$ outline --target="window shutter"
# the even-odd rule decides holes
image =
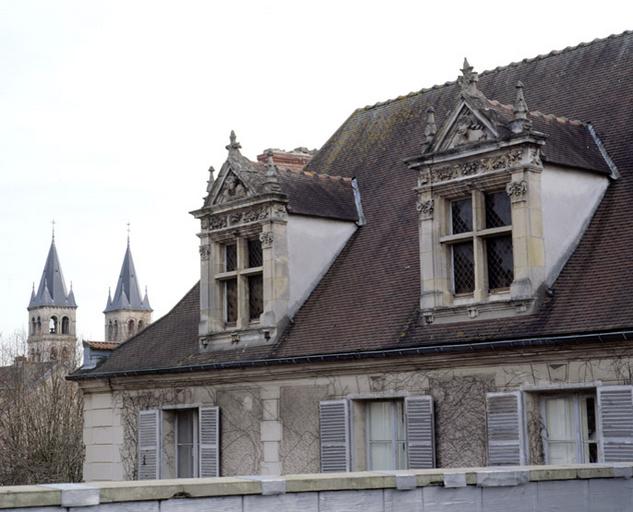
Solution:
[[[520,391],[502,392],[488,393],[486,397],[487,407],[488,464],[492,466],[497,465],[520,465],[526,463],[525,434],[525,428],[523,411],[522,396]]]
[[[349,406],[347,400],[320,401],[319,411],[320,413],[320,446],[321,472],[341,472],[350,471],[350,438],[349,415]]]
[[[601,462],[620,462],[633,461],[633,386],[602,386],[597,388],[599,424],[601,441]]]
[[[200,477],[219,477],[219,471],[219,407],[199,407],[199,473]]]
[[[434,418],[433,401],[431,396],[414,396],[405,398],[405,412],[407,439],[407,443],[408,465],[409,469],[418,469],[433,468],[435,464],[434,435]]]
[[[138,465],[138,480],[159,479],[159,447],[160,443],[159,436],[159,410],[155,409],[153,410],[145,410],[139,412],[138,434],[138,452],[139,456]]]

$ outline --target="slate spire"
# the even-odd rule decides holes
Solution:
[[[108,301],[104,313],[125,309],[132,310],[146,310],[151,311],[147,297],[141,299],[140,291],[131,251],[129,237],[129,233],[126,250],[118,281],[113,298],[108,293]]]
[[[36,293],[32,291],[28,309],[43,306],[77,307],[72,290],[69,295],[67,292],[64,279],[55,243],[55,235],[53,230],[51,243],[40,282]]]

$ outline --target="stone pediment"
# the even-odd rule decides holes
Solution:
[[[454,149],[465,145],[483,142],[496,139],[498,135],[494,127],[494,123],[489,120],[486,115],[479,110],[470,106],[466,101],[462,100],[453,113],[446,121],[444,125],[440,130],[431,150],[433,152],[442,152]]]
[[[228,168],[215,194],[211,203],[213,205],[219,205],[243,199],[251,195],[248,188],[243,179],[239,176],[230,168]]]

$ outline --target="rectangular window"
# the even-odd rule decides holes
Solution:
[[[513,280],[513,259],[512,238],[510,234],[505,236],[486,238],[486,245],[488,272],[488,287],[490,291],[494,291],[509,288]]]
[[[510,199],[507,193],[503,190],[497,192],[485,193],[485,226],[487,229],[511,225],[511,206]]]
[[[368,470],[388,470],[403,469],[407,467],[406,446],[403,406],[402,401],[391,400],[387,401],[371,401],[367,403],[367,421],[368,458],[367,465]]]
[[[472,231],[473,227],[473,219],[472,198],[464,198],[466,199],[457,200],[451,202],[451,221],[452,233],[455,234],[463,233]]]
[[[263,312],[263,279],[261,274],[248,276],[249,300],[249,319],[252,321],[257,321]]]
[[[192,478],[196,476],[197,440],[197,417],[195,409],[185,409],[176,411],[176,447],[177,469],[177,478]]]
[[[224,290],[225,312],[225,322],[230,325],[237,323],[238,310],[237,281],[238,280],[234,278],[224,281]]]
[[[225,246],[225,272],[235,271],[237,267],[237,248],[236,244],[230,244]]]
[[[249,239],[248,242],[248,264],[249,268],[258,267],[263,266],[263,260],[261,243],[259,239]]]
[[[469,241],[452,245],[452,256],[454,287],[454,293],[458,294],[473,293],[475,285],[474,270],[474,264],[473,243]]]
[[[570,395],[566,396],[545,397],[543,409],[545,427],[546,460],[548,464],[561,464],[590,463],[597,462],[598,456],[596,426],[596,410],[595,397],[591,395]]]

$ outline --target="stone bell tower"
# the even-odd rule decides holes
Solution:
[[[105,341],[121,343],[147,327],[151,322],[152,311],[146,290],[143,298],[141,299],[139,286],[133,260],[128,236],[127,246],[115,292],[114,297],[109,293],[106,307],[104,311],[105,319]]]
[[[38,362],[61,361],[72,362],[74,358],[76,339],[76,314],[77,306],[72,289],[67,293],[64,279],[55,243],[55,236],[53,232],[51,244],[37,292],[33,289],[28,307],[29,319],[29,334],[27,339],[28,357],[31,362]]]

